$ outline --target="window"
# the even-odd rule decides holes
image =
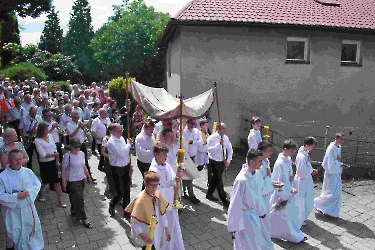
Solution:
[[[343,40],[342,44],[341,57],[341,64],[348,65],[360,65],[360,50],[361,44],[359,41]]]
[[[292,37],[288,37],[287,40],[287,53],[286,62],[299,63],[308,63],[309,61],[309,47],[308,38]]]

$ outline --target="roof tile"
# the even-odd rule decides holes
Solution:
[[[297,25],[328,26],[333,27],[354,27],[360,29],[375,29],[375,0],[195,0],[177,14],[173,19],[182,20],[222,21],[243,22],[264,22],[277,24],[282,23]]]

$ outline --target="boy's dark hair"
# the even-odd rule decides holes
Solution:
[[[260,150],[256,149],[249,149],[246,156],[246,162],[250,162],[251,160],[255,160],[257,157],[262,156],[263,156],[263,154]]]
[[[291,139],[286,139],[288,140],[284,141],[283,145],[283,149],[297,149],[298,146],[295,141]]]
[[[272,148],[272,144],[269,142],[268,142],[263,141],[259,143],[258,146],[258,150],[260,151],[264,151],[269,147],[270,147]]]
[[[335,139],[339,139],[340,137],[345,136],[345,134],[341,132],[339,132],[335,134]]]
[[[305,138],[304,141],[304,145],[317,145],[317,141],[314,137],[310,136],[309,136]]]

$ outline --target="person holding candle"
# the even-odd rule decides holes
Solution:
[[[341,162],[341,146],[344,141],[344,133],[336,133],[335,137],[335,141],[330,144],[326,150],[322,165],[325,171],[323,183],[323,186],[320,197],[315,198],[314,203],[314,207],[322,214],[331,216],[337,218],[339,214],[342,200],[342,187],[341,176],[343,169],[347,168],[347,166]]]
[[[155,156],[150,166],[149,171],[157,172],[160,176],[160,183],[158,187],[158,190],[162,195],[171,205],[167,207],[165,214],[166,218],[168,222],[168,227],[171,234],[171,241],[167,243],[162,249],[165,250],[177,250],[175,249],[183,250],[185,249],[181,233],[181,230],[179,220],[178,210],[173,208],[172,204],[173,204],[175,197],[175,192],[179,190],[179,181],[181,180],[183,173],[183,168],[177,168],[176,174],[172,169],[168,162],[166,162],[167,158],[168,149],[165,145],[161,143],[157,143],[154,147],[153,151]]]
[[[261,194],[261,189],[263,185],[262,175],[257,171],[260,167],[263,159],[262,152],[258,150],[250,149],[247,154],[246,158],[246,162],[234,181],[228,213],[228,231],[234,235],[234,250],[257,249],[263,249],[263,240],[260,223],[267,217],[265,208]]]
[[[297,153],[296,162],[296,173],[295,178],[296,188],[298,189],[297,198],[297,203],[299,207],[299,211],[300,225],[306,225],[306,221],[314,206],[314,185],[312,175],[317,173],[317,170],[312,168],[310,160],[309,152],[313,150],[317,144],[316,138],[309,136],[305,138],[303,147],[302,145]]]
[[[142,250],[146,250],[146,244],[152,244],[152,249],[157,250],[161,249],[165,243],[165,239],[168,243],[171,239],[171,235],[168,226],[168,222],[165,215],[167,208],[171,205],[168,202],[158,190],[160,180],[160,176],[158,173],[151,171],[147,171],[142,175],[144,176],[143,180],[145,188],[141,193],[137,195],[133,201],[125,208],[124,212],[130,215],[130,221],[132,229],[132,235],[137,243],[143,245]],[[150,226],[154,227],[153,235],[150,235]],[[154,215],[157,219],[151,224],[151,219]],[[165,231],[165,237],[163,236]]]
[[[248,145],[249,149],[257,149],[260,142],[262,142],[262,137],[260,132],[261,124],[261,119],[258,117],[253,117],[251,121],[251,124],[252,128],[248,136]]]

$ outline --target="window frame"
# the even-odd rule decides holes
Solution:
[[[310,42],[308,37],[287,37],[286,46],[286,63],[293,63],[306,64],[310,63]],[[305,46],[304,47],[304,58],[302,59],[288,59],[288,42],[304,42]]]
[[[341,48],[340,61],[341,65],[343,65],[362,66],[361,48],[361,41],[357,40],[350,40],[344,39],[343,41],[342,39]],[[345,44],[352,45],[356,45],[357,47],[356,56],[356,60],[354,61],[341,61],[343,45]]]

